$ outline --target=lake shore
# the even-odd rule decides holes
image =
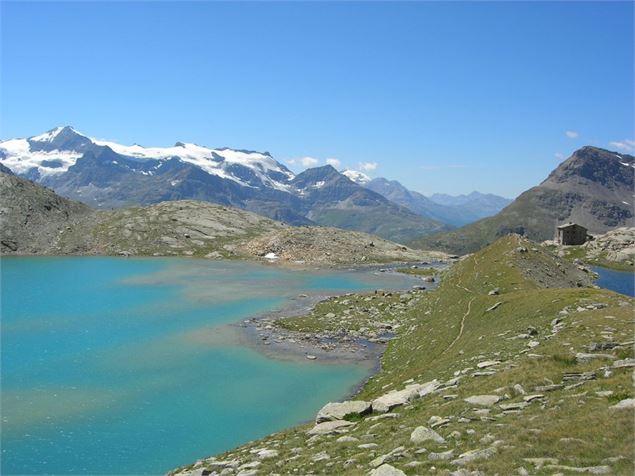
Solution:
[[[406,278],[411,286],[405,288],[377,289],[372,292],[358,293],[339,293],[308,295],[302,294],[291,299],[287,305],[280,309],[252,317],[230,325],[239,344],[244,345],[258,351],[269,358],[299,362],[340,365],[354,363],[366,363],[369,367],[369,377],[381,370],[381,358],[388,344],[395,336],[390,328],[385,328],[377,336],[372,333],[352,336],[346,332],[323,329],[308,332],[288,329],[284,327],[284,321],[294,318],[302,319],[310,314],[320,313],[317,308],[336,298],[349,298],[362,295],[370,297],[375,309],[380,307],[381,303],[399,296],[409,295],[414,292],[418,293],[435,288],[438,284],[434,281],[423,282],[420,277],[411,275]],[[403,267],[402,263],[388,266],[371,265],[348,270],[361,273],[397,273]],[[414,265],[435,269],[437,274],[446,263],[435,262]],[[362,388],[363,382],[355,388]],[[399,278],[405,278],[401,272]]]

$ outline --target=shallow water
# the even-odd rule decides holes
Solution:
[[[301,293],[318,294],[410,287],[412,278],[391,274],[343,272],[298,272],[245,263],[179,259],[131,259],[100,257],[2,258],[0,262],[1,291],[2,413],[1,474],[138,474],[159,473],[309,419],[325,402],[343,397],[368,375],[370,364],[329,365],[314,361],[286,361],[270,359],[225,337],[227,324],[286,306]]]
[[[630,296],[635,297],[635,276],[632,272],[624,271],[619,271],[598,267],[594,267],[592,270],[599,274],[599,278],[594,283],[603,288],[612,290],[616,292]]]

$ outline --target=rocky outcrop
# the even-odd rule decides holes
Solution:
[[[635,227],[621,227],[601,235],[594,236],[592,240],[584,244],[583,247],[586,251],[587,258],[592,260],[603,259],[611,262],[631,264],[635,261]]]

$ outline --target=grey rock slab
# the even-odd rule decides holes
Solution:
[[[386,419],[392,419],[399,418],[401,414],[395,413],[386,413],[374,416],[368,418],[368,421],[376,421]]]
[[[337,437],[336,442],[341,443],[352,443],[357,442],[360,440],[358,438],[350,436],[342,436],[338,438]]]
[[[544,465],[548,464],[550,465],[554,465],[558,464],[558,459],[554,458],[546,457],[544,458],[523,458],[524,461],[534,465],[537,469],[541,469]]]
[[[326,435],[341,432],[354,425],[354,423],[349,421],[341,420],[337,420],[333,421],[329,421],[315,425],[312,429],[306,433],[313,436],[318,435]]]
[[[372,410],[375,412],[386,413],[394,408],[405,404],[419,397],[419,386],[414,386],[398,391],[392,391],[372,401]]]
[[[445,443],[445,439],[435,431],[430,429],[423,426],[418,426],[420,427],[415,428],[411,434],[410,441],[415,444],[420,444],[430,440],[435,442],[441,444]]]
[[[504,411],[517,410],[521,410],[530,405],[526,402],[514,402],[516,403],[500,404],[499,407]]]
[[[345,419],[346,416],[351,415],[360,416],[371,412],[371,403],[369,402],[358,400],[353,401],[348,401],[335,403],[329,402],[319,411],[316,417],[316,423],[321,423],[326,421],[341,420]]]
[[[534,394],[530,395],[527,395],[523,397],[523,400],[528,403],[534,400],[539,399],[543,399],[545,396],[542,394]]]
[[[278,452],[277,450],[269,449],[264,449],[257,453],[258,457],[262,459],[267,459],[277,457],[279,453]]]
[[[577,363],[586,363],[596,359],[609,359],[614,360],[616,357],[610,354],[590,353],[577,353],[575,356]]]
[[[544,467],[545,469],[554,470],[565,471],[571,473],[576,473],[600,475],[609,474],[614,474],[609,466],[578,467],[564,466],[566,465],[551,464]]]
[[[609,410],[620,410],[631,409],[635,409],[635,398],[628,398],[630,399],[626,399],[622,400],[616,404],[609,407]]]
[[[404,472],[394,467],[389,464],[384,464],[374,469],[369,473],[369,476],[407,476]]]
[[[481,369],[493,366],[500,364],[500,361],[494,360],[486,360],[488,361],[484,361],[477,363],[477,367]]]
[[[432,452],[428,454],[428,459],[431,461],[441,461],[450,460],[454,455],[454,450],[447,450],[449,451],[435,453],[437,452]]]
[[[628,358],[630,359],[617,360],[613,363],[613,367],[616,368],[624,368],[635,367],[635,359],[632,359]]]
[[[469,451],[462,454],[456,459],[451,462],[452,464],[459,465],[464,465],[472,462],[478,460],[484,459],[488,459],[492,457],[496,454],[496,448],[485,448],[483,449],[478,449]]]
[[[474,395],[463,400],[469,403],[474,405],[485,406],[491,406],[495,404],[500,401],[501,397],[497,395]]]

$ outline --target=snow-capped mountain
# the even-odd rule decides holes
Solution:
[[[259,182],[276,189],[289,191],[287,183],[295,175],[283,165],[274,160],[268,153],[263,153],[225,148],[212,149],[194,144],[177,142],[173,147],[154,147],[148,148],[137,145],[127,146],[108,141],[91,138],[80,133],[71,127],[67,126],[53,129],[43,134],[25,139],[16,139],[0,142],[0,160],[15,173],[33,178],[43,178],[62,174],[66,172],[87,152],[108,148],[117,154],[130,159],[136,159],[141,166],[131,171],[145,175],[152,175],[168,161],[175,158],[184,163],[191,164],[212,175],[233,181],[243,186],[258,186],[253,182]],[[246,174],[245,168],[252,172]]]
[[[0,163],[19,175],[51,188],[61,195],[100,208],[145,205],[163,201],[189,199],[202,200],[241,208],[292,224],[321,224],[372,232],[386,238],[405,241],[444,229],[444,225],[426,217],[421,217],[355,182],[369,178],[361,174],[354,174],[355,181],[329,166],[310,169],[297,176],[267,153],[225,148],[211,148],[189,143],[178,142],[173,147],[145,147],[138,145],[128,146],[109,141],[92,138],[67,126],[53,129],[43,134],[23,139],[13,139],[0,142]]]

